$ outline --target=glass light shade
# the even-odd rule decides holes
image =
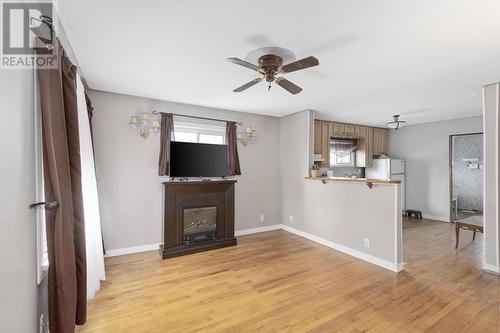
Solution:
[[[253,130],[251,126],[247,126],[249,127],[246,127],[246,132],[247,134],[251,134]]]
[[[243,138],[243,133],[239,132],[237,134],[237,138],[238,140],[242,140]]]
[[[254,128],[251,133],[251,136],[254,140],[257,136],[257,132]]]
[[[143,114],[142,112],[141,119],[142,120],[148,120],[149,118],[149,114],[145,112]]]
[[[152,123],[152,128],[156,130],[160,129],[161,128],[160,123],[158,120],[153,120]]]
[[[138,124],[138,120],[137,116],[132,116],[130,120],[129,125],[131,128],[136,129]]]

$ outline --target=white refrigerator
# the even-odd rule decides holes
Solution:
[[[394,159],[386,158],[384,159],[373,159],[372,167],[366,168],[365,173],[366,178],[374,179],[395,180],[401,180],[401,208],[403,211],[406,209],[405,204],[405,160],[399,159]]]

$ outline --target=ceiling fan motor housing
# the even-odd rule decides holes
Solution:
[[[261,56],[258,60],[259,66],[262,70],[267,82],[273,82],[277,73],[279,73],[281,67],[283,63],[283,59],[280,56],[268,54],[268,55]]]

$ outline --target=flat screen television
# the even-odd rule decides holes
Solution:
[[[225,177],[227,174],[227,145],[178,142],[171,142],[170,169],[170,177]]]

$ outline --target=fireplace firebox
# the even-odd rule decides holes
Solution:
[[[214,240],[217,238],[217,209],[216,205],[211,207],[187,208],[183,208],[183,244],[188,245],[199,242],[204,242]]]
[[[163,259],[224,247],[236,245],[237,241],[234,235],[234,196],[235,180],[205,181],[198,180],[194,181],[174,181],[164,182],[164,209],[163,240],[160,250]]]

